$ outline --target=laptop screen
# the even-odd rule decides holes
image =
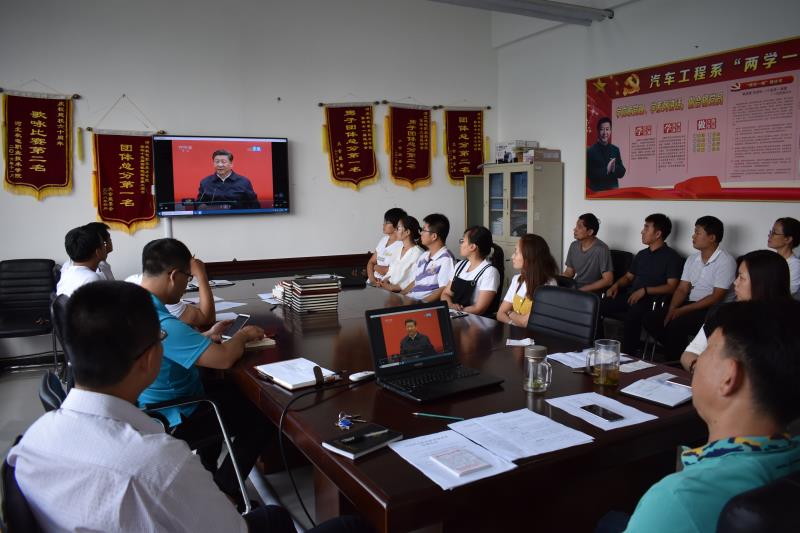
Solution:
[[[427,366],[455,360],[452,330],[447,304],[443,302],[431,303],[367,311],[366,316],[376,373],[415,367]]]

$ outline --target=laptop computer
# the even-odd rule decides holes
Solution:
[[[426,303],[365,311],[376,379],[380,386],[417,402],[426,402],[467,391],[500,384],[503,379],[460,365],[457,358],[448,306],[445,301]]]

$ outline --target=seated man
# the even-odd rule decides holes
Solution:
[[[420,241],[428,250],[420,256],[415,267],[414,281],[401,292],[415,299],[427,302],[438,301],[453,275],[454,267],[454,258],[452,254],[446,247],[446,240],[450,227],[448,218],[441,214],[431,214],[423,219],[424,224],[420,232]]]
[[[236,208],[240,209],[261,207],[249,178],[233,171],[233,154],[229,151],[222,149],[216,151],[211,155],[214,166],[214,173],[202,179],[199,186],[197,204],[206,204],[206,208]]]
[[[589,292],[602,291],[613,284],[613,265],[610,251],[607,245],[596,237],[599,227],[599,221],[593,213],[587,213],[580,216],[573,231],[575,241],[570,245],[567,256],[563,276],[570,278],[574,278],[580,290]]]
[[[107,261],[107,257],[113,250],[113,244],[109,230],[109,226],[101,222],[90,222],[83,227],[88,230],[97,232],[102,240],[105,250],[106,259],[100,261],[96,272],[104,279],[110,281],[115,279],[109,263]],[[73,263],[71,259],[67,259],[62,265],[61,270],[71,267]]]
[[[607,297],[601,300],[600,312],[601,316],[621,311],[625,311],[624,330],[622,350],[634,356],[639,348],[642,322],[645,314],[651,311],[654,297],[673,293],[678,284],[681,268],[681,260],[679,255],[665,243],[672,227],[670,219],[662,214],[652,214],[645,219],[645,223],[641,233],[642,243],[648,246],[636,255],[628,272],[613,284],[606,292]],[[631,287],[626,291],[619,291],[626,287]]]
[[[433,354],[435,350],[432,345],[428,336],[418,332],[416,320],[412,319],[407,319],[405,323],[407,334],[400,342],[400,355],[424,355]]]
[[[212,387],[204,387],[198,368],[226,369],[231,367],[242,357],[246,342],[263,338],[264,331],[256,326],[245,326],[223,345],[213,342],[230,322],[219,322],[203,335],[169,313],[164,304],[174,304],[179,300],[192,276],[189,272],[192,256],[187,247],[178,240],[165,238],[152,241],[144,247],[142,255],[143,280],[140,285],[150,292],[162,329],[169,334],[164,343],[164,355],[160,372],[155,381],[139,395],[139,406],[187,397],[205,395],[218,403],[228,430],[234,436],[233,445],[241,473],[246,477],[259,455],[267,446],[271,429],[257,408],[234,387],[223,383]],[[172,435],[191,444],[213,434],[219,434],[219,428],[213,410],[207,404],[200,407],[194,405],[162,411],[170,423]],[[215,480],[223,491],[243,505],[232,462],[228,456],[220,467],[216,467],[221,445],[197,450],[206,468],[215,473]]]
[[[683,470],[666,477],[651,487],[639,502],[627,526],[627,532],[715,532],[721,509],[734,496],[800,470],[800,437],[790,437],[786,432],[787,425],[800,415],[800,337],[796,335],[797,319],[800,314],[800,302],[784,300],[779,302],[750,301],[727,304],[717,312],[717,325],[696,365],[692,385],[694,406],[709,428],[708,444],[695,449],[686,449],[682,454]]]
[[[209,285],[208,277],[204,263],[193,256],[190,265],[190,272],[198,289],[199,302],[197,306],[180,299],[176,304],[166,304],[167,310],[174,316],[187,324],[197,327],[206,327],[216,322],[216,316],[214,296]],[[124,280],[141,286],[143,274],[134,274]]]
[[[85,284],[102,280],[103,276],[97,272],[100,262],[105,260],[107,256],[106,248],[99,234],[95,230],[86,226],[70,229],[65,238],[65,249],[71,261],[71,265],[64,265],[61,270],[61,276],[56,289],[57,294],[71,296],[74,291]]]
[[[692,239],[693,248],[699,250],[686,260],[679,285],[672,297],[669,306],[648,315],[645,321],[645,327],[663,346],[667,360],[678,359],[686,345],[688,336],[695,334],[705,321],[708,310],[725,299],[734,280],[736,271],[736,260],[720,246],[724,232],[724,225],[718,218],[711,216],[704,216],[697,219]]]
[[[199,460],[183,442],[166,434],[162,425],[134,406],[138,394],[155,379],[161,368],[164,335],[150,297],[145,290],[131,283],[102,281],[78,289],[70,300],[67,313],[66,342],[73,356],[71,361],[76,383],[59,409],[45,414],[28,429],[20,443],[9,451],[8,461],[39,525],[45,531],[102,531],[247,532],[269,522],[269,533],[295,532],[290,516],[282,508],[273,506],[259,508],[243,518],[213,482]],[[323,526],[361,525],[350,517]]]

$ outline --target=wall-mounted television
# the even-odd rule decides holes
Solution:
[[[153,156],[157,210],[159,216],[169,217],[180,216],[280,213],[289,212],[288,159],[287,138],[185,136],[161,135],[153,137]]]

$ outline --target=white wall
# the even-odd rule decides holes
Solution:
[[[675,228],[669,242],[683,253],[691,252],[691,235],[694,219],[706,214],[716,215],[726,224],[724,244],[735,255],[766,246],[767,232],[775,218],[782,216],[799,216],[800,204],[765,202],[634,201],[586,200],[584,196],[585,170],[585,79],[593,77],[796,36],[800,19],[800,2],[793,0],[641,0],[627,3],[616,9],[615,19],[595,23],[589,28],[562,25],[534,35],[541,25],[530,24],[531,32],[525,38],[518,21],[509,22],[505,16],[493,15],[493,42],[498,48],[498,139],[537,139],[545,146],[561,148],[565,167],[565,244],[572,240],[571,230],[578,215],[591,210],[601,219],[600,237],[613,247],[635,251],[642,247],[639,234],[644,217],[653,212],[664,212],[672,218]],[[597,7],[607,7],[612,2],[590,2]]]
[[[0,21],[0,86],[13,89],[33,78],[64,92],[84,95],[76,104],[75,125],[92,127],[123,92],[160,128],[174,134],[284,136],[289,137],[292,214],[174,221],[174,234],[205,261],[358,253],[373,248],[380,235],[383,211],[399,204],[420,219],[435,210],[446,214],[452,222],[450,245],[454,248],[464,224],[462,188],[448,184],[442,154],[434,160],[433,186],[414,191],[391,184],[382,143],[383,106],[377,111],[381,180],[357,192],[331,184],[320,141],[323,113],[316,102],[413,98],[424,104],[489,105],[496,109],[497,68],[495,52],[490,44],[489,13],[417,0],[297,0],[275,1],[241,0],[136,0],[45,0],[38,2],[9,2]],[[88,135],[86,163],[75,162],[73,194],[41,201],[0,190],[0,258],[43,257],[64,258],[63,237],[67,229],[96,219],[91,197],[91,154]],[[129,236],[117,231],[113,235],[116,250],[109,259],[118,277],[138,271],[142,245],[164,234],[163,226]],[[99,125],[111,129],[143,129],[130,105],[124,105]],[[486,133],[494,139],[496,118],[493,110],[486,115]],[[36,83],[24,89],[43,90]],[[442,126],[441,111],[433,116]]]

